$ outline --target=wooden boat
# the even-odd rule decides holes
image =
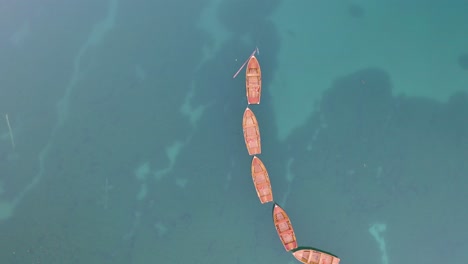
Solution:
[[[294,231],[289,218],[285,211],[277,204],[275,203],[273,207],[273,219],[275,227],[282,243],[287,251],[290,251],[297,248],[297,243]]]
[[[308,247],[302,247],[295,249],[293,252],[294,257],[301,262],[307,264],[339,264],[340,260],[337,256],[334,255],[314,248]]]
[[[255,188],[258,196],[262,204],[273,201],[273,197],[271,185],[269,178],[268,173],[264,164],[258,157],[254,156],[252,160],[251,168],[252,176]]]
[[[253,112],[247,107],[244,113],[243,118],[243,129],[246,146],[248,150],[249,155],[252,155],[261,154],[261,144],[260,133],[258,123],[256,118]]]
[[[255,56],[251,56],[247,65],[246,72],[246,91],[248,104],[260,104],[261,90],[262,81],[261,78],[261,71],[259,63],[256,57]]]

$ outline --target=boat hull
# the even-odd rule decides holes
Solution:
[[[274,201],[273,200],[273,195],[270,181],[268,173],[266,168],[264,164],[258,157],[254,156],[252,160],[251,169],[252,176],[255,188],[258,196],[262,204]]]
[[[261,141],[259,128],[257,120],[253,112],[247,107],[244,113],[243,120],[243,129],[244,137],[246,145],[249,155],[254,155],[261,154]]]
[[[294,249],[293,255],[297,260],[305,264],[339,264],[340,260],[337,256],[309,247],[302,247],[295,250]]]
[[[279,205],[275,203],[273,207],[273,221],[278,234],[281,241],[286,251],[290,251],[297,248],[297,243],[294,231],[289,217],[283,209]]]
[[[246,91],[248,104],[260,104],[261,90],[262,82],[260,65],[256,57],[252,56],[249,60],[246,70]]]

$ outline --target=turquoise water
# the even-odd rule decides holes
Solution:
[[[466,1],[321,1],[227,0],[193,1],[47,1],[12,1],[0,4],[0,221],[0,264],[40,263],[135,264],[158,263],[299,263],[281,244],[272,221],[272,204],[260,205],[250,174],[251,157],[247,154],[242,131],[242,115],[246,107],[244,71],[234,80],[232,76],[257,46],[263,75],[262,104],[250,106],[259,121],[262,140],[262,160],[268,169],[275,201],[289,213],[299,246],[315,247],[339,256],[342,263],[446,263],[465,263],[468,256],[467,164],[468,148],[468,47]]]

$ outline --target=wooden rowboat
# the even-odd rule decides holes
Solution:
[[[252,176],[255,188],[258,196],[262,204],[273,201],[273,197],[270,180],[266,168],[263,163],[258,157],[254,156],[252,160],[251,168]]]
[[[309,247],[302,247],[295,249],[293,252],[294,257],[301,262],[305,264],[339,264],[340,260],[338,257],[329,253],[321,251],[317,249]]]
[[[273,219],[275,227],[282,243],[287,251],[290,251],[297,248],[297,243],[294,231],[289,218],[285,211],[277,204],[275,203],[273,207]]]
[[[256,57],[255,56],[251,56],[247,65],[246,72],[246,91],[248,104],[260,104],[261,90],[262,81],[261,78],[261,71],[259,63]]]
[[[249,155],[252,155],[261,154],[261,144],[260,133],[258,123],[256,118],[253,112],[247,107],[244,113],[243,118],[243,129],[244,137],[246,145]]]

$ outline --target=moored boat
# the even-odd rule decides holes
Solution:
[[[257,120],[253,112],[247,107],[244,113],[243,118],[243,129],[244,137],[246,145],[249,155],[252,155],[261,154],[261,141],[259,128]]]
[[[340,260],[337,256],[311,247],[299,247],[293,251],[293,255],[296,259],[305,264],[339,264]]]
[[[271,185],[268,173],[266,168],[263,162],[255,155],[252,160],[251,169],[252,176],[255,188],[258,196],[262,204],[273,201],[273,197]]]
[[[262,82],[260,64],[255,56],[251,56],[247,64],[246,73],[246,91],[248,104],[260,104],[261,90]]]
[[[297,243],[295,235],[290,219],[286,213],[279,205],[275,203],[273,207],[273,219],[275,227],[282,243],[286,250],[286,251],[290,251],[297,248]]]

